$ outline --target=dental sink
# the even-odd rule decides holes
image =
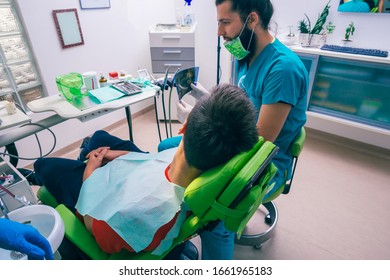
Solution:
[[[8,213],[9,219],[23,223],[28,224],[36,228],[49,242],[51,246],[53,253],[56,252],[59,246],[63,239],[64,235],[64,224],[60,216],[57,211],[53,208],[45,205],[32,205],[16,209]],[[0,248],[0,260],[8,260],[27,259],[27,256],[18,252],[12,251],[7,250]]]

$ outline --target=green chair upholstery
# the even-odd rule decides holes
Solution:
[[[252,246],[258,249],[260,249],[263,243],[270,239],[273,235],[275,230],[278,219],[278,212],[275,204],[273,201],[281,194],[288,194],[290,191],[295,172],[296,167],[298,162],[298,158],[303,148],[305,142],[306,136],[306,132],[304,126],[300,133],[294,141],[291,146],[291,151],[293,159],[292,175],[290,179],[285,181],[272,196],[269,197],[265,200],[263,200],[262,205],[267,209],[268,213],[265,217],[265,223],[269,225],[269,227],[266,231],[254,234],[248,234],[236,235],[235,243],[241,245],[248,246]]]
[[[65,236],[92,259],[162,259],[175,247],[184,241],[196,236],[201,230],[205,230],[212,224],[221,220],[225,222],[226,227],[240,235],[247,223],[261,203],[266,192],[270,181],[276,173],[277,169],[271,162],[278,149],[273,143],[264,141],[260,136],[258,143],[249,151],[238,155],[225,164],[206,171],[193,181],[185,190],[184,201],[192,212],[185,220],[177,237],[169,250],[160,256],[154,255],[149,252],[132,253],[124,252],[109,255],[103,252],[99,247],[94,238],[86,229],[82,222],[68,209],[63,205],[52,205],[57,210],[64,221],[65,227]],[[38,192],[38,198],[44,203],[55,203],[55,200],[43,185]]]
[[[54,196],[43,186],[38,189],[37,194],[38,199],[44,204],[50,206],[54,208],[56,208],[59,204]]]

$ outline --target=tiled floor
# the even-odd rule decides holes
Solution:
[[[255,259],[286,260],[290,259],[307,260],[314,259],[337,260],[349,259],[358,260],[367,260],[390,259],[390,151],[377,149],[336,138],[334,143],[330,142],[334,138],[320,136],[312,130],[308,130],[308,135],[303,152],[300,157],[292,189],[289,195],[279,197],[276,201],[279,212],[279,220],[274,237],[263,245],[262,249],[258,250],[251,247],[236,245],[234,259]],[[134,139],[136,144],[142,149],[152,152],[156,152],[159,141],[154,113],[150,111],[133,119]],[[111,127],[107,130],[120,137],[128,139],[127,125],[123,122],[119,125]],[[263,219],[259,214],[250,221],[249,230],[253,230],[263,223]],[[71,158],[77,158],[78,148],[62,155]],[[171,131],[176,134],[180,124],[174,123]],[[361,149],[376,151],[374,154],[362,152]],[[163,140],[165,137],[165,127],[161,125]],[[195,239],[195,243],[199,246],[199,242]]]

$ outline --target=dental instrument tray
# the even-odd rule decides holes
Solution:
[[[142,88],[130,82],[126,81],[120,81],[122,82],[115,83],[110,86],[113,87],[113,88],[127,95],[133,95],[142,92]]]

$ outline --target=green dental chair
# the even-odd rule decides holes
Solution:
[[[81,221],[68,209],[62,204],[58,205],[55,199],[44,186],[39,189],[37,195],[40,201],[55,208],[63,219],[65,226],[65,236],[88,256],[92,259],[106,260],[125,259],[143,260],[147,259],[152,260],[164,259],[168,253],[180,244],[212,226],[220,220],[224,221],[226,227],[230,230],[237,233],[237,237],[239,238],[247,223],[261,203],[266,192],[268,184],[278,169],[270,162],[277,152],[278,148],[272,142],[264,142],[263,138],[259,137],[259,141],[250,151],[237,155],[227,163],[207,171],[193,181],[185,190],[184,201],[192,212],[186,219],[181,228],[179,235],[174,241],[169,250],[159,256],[148,252],[133,253],[123,252],[109,255],[101,250],[94,238],[87,230]]]
[[[296,167],[298,162],[298,158],[303,148],[306,138],[306,132],[304,127],[302,127],[301,132],[294,141],[291,146],[291,152],[293,159],[292,174],[290,179],[285,181],[285,183],[280,186],[274,194],[262,202],[262,206],[269,212],[265,216],[264,221],[269,227],[263,232],[252,234],[247,234],[245,233],[240,236],[240,238],[236,237],[235,244],[247,246],[252,246],[257,249],[261,248],[263,243],[270,239],[273,235],[275,231],[278,218],[278,213],[276,205],[273,201],[281,194],[288,194],[290,191]]]
[[[245,226],[261,203],[266,192],[268,184],[276,172],[276,168],[271,162],[278,149],[273,143],[264,141],[260,136],[258,143],[249,151],[238,155],[225,164],[214,168],[205,172],[191,183],[187,188],[184,195],[184,200],[193,213],[185,221],[178,236],[174,241],[170,249],[160,256],[154,255],[150,252],[131,253],[125,252],[109,255],[102,251],[91,234],[86,229],[82,222],[68,209],[63,205],[59,205],[55,199],[44,186],[39,189],[37,195],[40,201],[55,208],[61,216],[65,225],[65,236],[91,259],[105,260],[110,259],[133,259],[137,260],[148,259],[164,259],[166,255],[178,245],[207,229],[220,220],[224,221],[227,228],[232,231],[236,232],[239,237]]]

